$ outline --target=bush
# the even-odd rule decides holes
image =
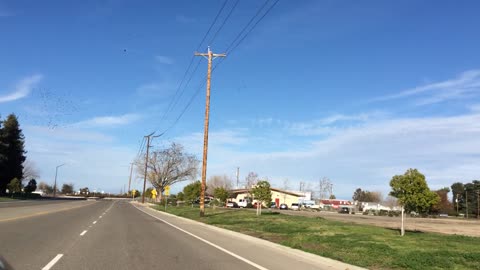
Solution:
[[[369,211],[365,211],[361,214],[365,215],[369,215]]]
[[[388,210],[380,210],[379,212],[379,216],[387,216],[388,214]]]

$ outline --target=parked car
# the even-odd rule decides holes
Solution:
[[[253,208],[257,208],[257,203],[256,201],[253,205]],[[264,208],[266,207],[262,204],[260,204],[262,208]]]
[[[271,208],[277,208],[277,206],[275,202],[271,202],[270,207]]]
[[[237,203],[235,202],[228,202],[226,205],[227,208],[237,208],[239,207]]]
[[[291,207],[290,209],[295,210],[299,210],[300,209],[300,205],[297,203],[293,203],[292,202]]]
[[[288,208],[287,204],[282,203],[281,205],[280,203],[279,209],[282,210],[287,210]]]

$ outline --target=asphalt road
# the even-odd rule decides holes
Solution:
[[[46,266],[59,254],[64,254],[50,269],[204,269],[255,269],[247,264],[195,239],[137,210],[126,201],[102,201],[71,210],[0,223],[0,254],[16,269],[41,269]]]
[[[244,270],[258,269],[262,270],[279,269],[346,269],[344,264],[331,268],[336,263],[317,264],[315,255],[300,256],[294,252],[301,252],[271,246],[276,244],[263,244],[262,240],[254,240],[216,229],[212,230],[193,222],[166,216],[158,212],[144,207],[139,209],[127,201],[117,200],[104,200],[81,205],[71,209],[38,215],[0,222],[0,254],[16,269],[169,269],[215,269]]]

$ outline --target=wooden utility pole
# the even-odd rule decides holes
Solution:
[[[209,121],[210,99],[211,78],[212,66],[212,59],[219,57],[226,57],[226,54],[213,54],[208,46],[208,53],[195,53],[195,56],[202,56],[207,58],[208,62],[207,76],[206,93],[206,106],[205,110],[204,133],[204,145],[203,152],[202,175],[201,187],[200,200],[200,216],[203,217],[205,212],[204,205],[205,194],[206,178],[207,161],[208,145],[208,135]]]
[[[148,160],[150,144],[150,141],[152,137],[158,137],[161,135],[153,136],[154,132],[150,134],[144,137],[147,138],[146,154],[145,163],[144,180],[142,196],[142,204],[144,204],[145,199],[146,181],[148,169]]]
[[[133,164],[135,163],[130,163],[131,166],[130,171],[129,181],[128,188],[128,192],[130,192],[131,188],[131,181],[133,169]]]
[[[468,191],[465,191],[465,195],[466,209],[466,217],[468,220]]]
[[[477,219],[479,219],[480,217],[480,192],[478,189],[477,191]]]

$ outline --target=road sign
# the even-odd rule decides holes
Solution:
[[[165,195],[168,196],[170,195],[170,186],[169,185],[165,186],[164,192],[165,190]]]
[[[157,192],[154,188],[151,192],[152,196],[152,199],[156,199]]]

